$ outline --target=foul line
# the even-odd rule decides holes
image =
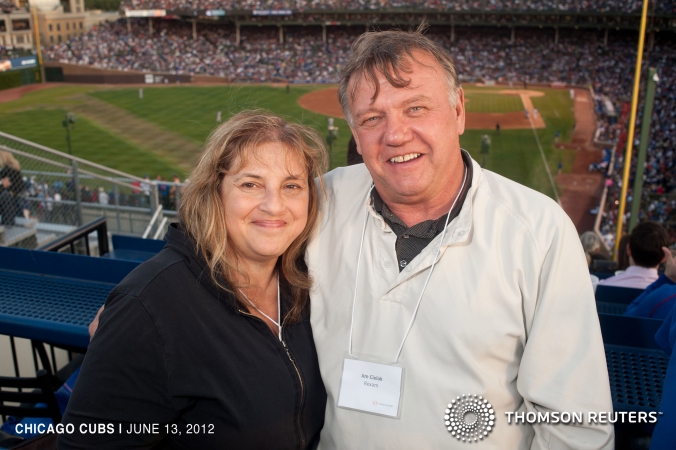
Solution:
[[[539,149],[544,165],[552,186],[557,203],[562,206],[560,198],[553,178],[542,147],[533,122],[532,117],[532,112],[529,116],[529,121]]]

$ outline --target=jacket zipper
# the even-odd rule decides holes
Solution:
[[[305,447],[305,438],[302,427],[301,422],[300,414],[304,404],[304,397],[305,393],[303,380],[299,370],[294,359],[291,354],[289,349],[283,339],[281,342],[286,352],[288,357],[293,365],[299,380],[301,389],[301,396],[298,414],[297,420],[298,422],[298,428],[301,440],[301,448],[304,449]]]
[[[300,415],[304,404],[304,400],[305,392],[303,380],[299,370],[295,361],[291,353],[284,340],[280,340],[281,343],[286,353],[294,368],[300,383],[301,391],[301,396],[298,413],[296,419],[298,426],[298,430],[300,435],[301,443],[301,448],[305,450],[305,438],[302,427],[301,422]],[[238,312],[243,315],[251,317],[266,324],[262,319],[254,315],[247,312],[243,311],[238,308]]]

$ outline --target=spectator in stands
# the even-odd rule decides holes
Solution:
[[[629,241],[630,235],[625,233],[620,240],[618,247],[617,256],[617,260],[616,275],[625,271],[629,267],[630,263],[629,257],[627,252]]]
[[[160,175],[156,175],[156,183],[158,187],[158,195],[160,203],[166,211],[169,207],[169,188],[166,182],[166,178],[163,179]]]
[[[348,144],[347,153],[347,164],[348,166],[356,164],[360,164],[363,163],[363,159],[361,155],[358,151],[356,141],[352,135]]]
[[[319,220],[319,191],[314,182],[326,169],[327,154],[322,138],[309,128],[288,123],[272,114],[246,112],[237,114],[212,133],[187,186],[179,213],[179,224],[171,226],[166,236],[167,245],[157,256],[135,269],[110,293],[62,422],[74,425],[75,433],[59,435],[59,449],[84,448],[164,448],[315,449],[324,420],[326,398],[309,321],[309,293],[312,283],[303,261],[306,244]],[[114,434],[86,434],[81,427],[94,422],[114,424]],[[161,424],[157,433],[127,434],[130,424]],[[118,434],[118,424],[126,431]]]
[[[109,203],[109,196],[105,191],[103,187],[99,187],[98,194],[98,202],[103,205],[108,205]]]
[[[665,271],[658,279],[647,287],[645,291],[628,306],[624,314],[626,316],[643,317],[659,319],[665,319],[673,307],[676,303],[676,261],[671,251],[664,247],[663,249],[666,262]]]
[[[180,182],[181,184],[180,178],[175,173],[173,176],[172,184],[169,190],[169,198],[170,206],[172,210],[178,210],[179,206],[178,202],[179,202],[180,198],[181,190]]]
[[[0,151],[0,213],[3,225],[14,225],[16,217],[22,215],[22,209],[21,197],[26,189],[26,185],[21,175],[21,168],[20,163],[16,160],[12,154],[6,151]]]
[[[669,237],[664,227],[654,222],[642,222],[636,226],[630,235],[629,244],[626,248],[630,264],[624,273],[599,281],[600,285],[614,286],[643,289],[658,279],[657,267],[666,260],[662,248],[669,244]]]
[[[670,357],[666,375],[663,381],[663,388],[661,396],[660,409],[660,413],[651,439],[650,450],[673,450],[676,446],[676,358],[673,351],[676,346],[676,308],[672,308],[668,316],[656,334],[655,339],[659,345]]]
[[[583,233],[580,237],[581,242],[583,248],[585,252],[589,257],[589,264],[590,268],[595,259],[605,259],[600,253],[601,249],[601,240],[595,232],[591,231],[588,231]]]

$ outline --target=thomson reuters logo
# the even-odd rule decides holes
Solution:
[[[446,408],[444,418],[446,427],[449,432],[460,441],[467,442],[475,442],[485,439],[494,427],[495,421],[495,415],[491,405],[486,399],[481,396],[466,394],[467,395],[457,396]]]

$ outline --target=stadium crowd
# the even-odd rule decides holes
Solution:
[[[232,81],[315,83],[335,83],[353,40],[363,31],[355,27],[330,27],[325,45],[318,27],[284,27],[284,44],[279,43],[278,29],[271,27],[241,27],[241,45],[236,45],[234,28],[200,24],[197,39],[193,41],[191,25],[171,20],[155,20],[153,35],[144,20],[133,21],[130,35],[125,21],[102,25],[85,35],[45,50],[45,59],[119,70],[136,70],[225,77]],[[635,34],[612,33],[607,46],[603,45],[602,31],[561,30],[558,44],[554,42],[554,30],[518,30],[514,45],[508,29],[471,27],[456,31],[456,41],[451,43],[449,30],[431,28],[428,33],[454,55],[461,81],[490,80],[501,82],[551,83],[556,81],[579,85],[592,85],[596,93],[613,99],[618,111],[622,102],[629,100],[632,85],[630,74],[635,60]],[[650,145],[648,151],[644,200],[648,201],[642,214],[651,219],[663,222],[673,220],[674,201],[662,196],[674,190],[676,177],[676,85],[674,69],[676,65],[676,47],[671,36],[664,33],[655,39],[655,47],[645,55],[645,66],[657,67],[661,80],[657,89]],[[616,222],[614,201],[619,195],[619,180],[611,178],[609,201],[602,227],[607,235]],[[601,124],[600,137],[609,140],[617,139],[620,127],[608,120]],[[622,156],[615,157],[615,178],[621,172]]]
[[[468,1],[452,0],[396,0],[392,1],[378,0],[285,0],[281,1],[261,0],[198,0],[194,1],[180,0],[124,0],[121,5],[122,9],[136,10],[141,9],[191,10],[208,9],[245,10],[296,10],[300,11],[311,10],[377,10],[386,8],[393,9],[407,9],[459,11],[522,11],[555,12],[584,12],[633,13],[640,12],[642,4],[641,0],[542,0],[472,0]],[[676,2],[670,0],[659,3],[656,12],[668,14],[676,11]]]
[[[33,55],[33,51],[19,48],[11,48],[0,46],[0,60],[16,58]]]
[[[656,84],[655,100],[651,124],[650,139],[648,143],[644,173],[644,182],[639,215],[639,220],[651,220],[667,225],[672,243],[676,240],[676,145],[676,88],[674,64],[676,64],[676,53],[673,49],[673,43],[667,39],[656,44],[653,51],[649,52],[644,67],[656,67],[660,81]],[[617,224],[618,208],[622,185],[622,169],[624,165],[624,146],[620,145],[617,152],[614,168],[606,183],[609,187],[607,202],[604,209],[604,216],[601,223],[601,231],[609,244],[613,245]],[[606,89],[612,98],[628,100],[628,86],[623,93],[621,84]],[[645,99],[641,98],[638,108],[639,115],[636,126],[636,137],[640,134]],[[633,190],[634,180],[632,172],[628,189],[628,198],[633,199],[634,195]],[[628,203],[623,221],[627,223],[630,217],[631,204]],[[645,91],[646,70],[643,71],[641,92]],[[637,137],[634,142],[634,149],[638,149],[641,139]],[[634,64],[633,57],[620,62],[626,64]],[[637,165],[634,157],[632,165]],[[618,138],[620,133],[616,133],[614,137]]]
[[[10,0],[0,0],[0,12],[11,13],[9,12],[20,11],[26,11],[26,8],[24,7],[21,8],[17,6]]]

